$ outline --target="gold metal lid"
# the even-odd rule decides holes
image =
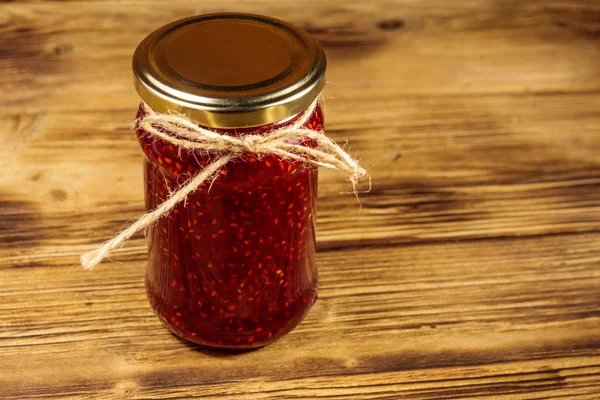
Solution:
[[[173,22],[154,31],[139,44],[132,59],[136,90],[142,99],[157,112],[176,111],[205,126],[223,128],[253,126],[271,123],[290,117],[305,110],[319,94],[325,83],[326,57],[320,44],[306,31],[284,21],[259,15],[232,13],[221,13],[196,16]]]

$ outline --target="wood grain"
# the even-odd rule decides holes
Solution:
[[[0,334],[0,397],[8,399],[71,398],[108,399],[485,399],[600,399],[600,71],[600,5],[595,1],[432,0],[293,2],[265,1],[73,1],[0,2]],[[131,83],[130,58],[137,43],[158,25],[187,15],[227,10],[264,13],[289,20],[308,29],[324,44],[330,64],[326,91],[329,134],[361,158],[373,177],[373,191],[361,196],[361,209],[338,174],[321,171],[318,231],[320,298],[304,322],[284,339],[263,349],[242,354],[219,353],[189,345],[171,335],[151,312],[144,292],[145,244],[138,236],[116,255],[117,264],[106,263],[90,274],[76,268],[78,255],[104,240],[143,210],[141,152],[130,127],[138,100]]]

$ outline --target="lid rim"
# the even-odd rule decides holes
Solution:
[[[320,44],[305,31],[283,21],[255,14],[219,13],[191,17],[170,23],[149,34],[139,45],[134,54],[132,65],[134,74],[134,86],[142,100],[157,112],[176,112],[186,115],[193,121],[208,127],[231,128],[265,125],[285,119],[306,109],[318,96],[325,85],[325,75],[327,63],[325,54]],[[292,68],[305,68],[296,72],[291,83],[269,86],[260,84],[264,82],[273,81],[282,73],[265,80],[247,85],[230,86],[197,84],[188,86],[190,91],[181,90],[189,83],[178,80],[172,86],[160,80],[162,74],[167,74],[164,70],[153,70],[157,63],[151,63],[153,54],[151,50],[159,45],[158,39],[183,27],[220,19],[234,21],[238,19],[267,23],[293,33],[301,45],[294,44],[288,51],[301,51],[305,61],[297,66],[291,65],[283,71]],[[219,87],[221,92],[230,96],[217,96],[210,86]],[[306,69],[306,56],[313,57],[310,66]]]

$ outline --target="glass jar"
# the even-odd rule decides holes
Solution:
[[[146,283],[148,296],[156,314],[174,333],[187,340],[211,347],[248,349],[263,346],[282,336],[297,326],[314,303],[317,293],[317,272],[315,264],[315,223],[317,184],[317,169],[297,161],[282,159],[274,155],[246,154],[227,163],[212,182],[199,188],[147,231],[149,255]],[[133,58],[136,88],[143,101],[157,112],[178,111],[200,125],[228,135],[262,134],[291,124],[316,98],[324,86],[325,56],[319,44],[303,30],[279,20],[249,14],[211,14],[178,21],[156,30],[140,44]],[[146,207],[151,210],[164,201],[171,192],[205,167],[215,155],[199,151],[187,152],[137,129],[136,133],[145,155]],[[324,118],[322,108],[317,105],[305,126],[315,130],[324,130]],[[302,140],[303,145],[315,147],[311,140]],[[144,107],[140,105],[138,117],[143,115]]]

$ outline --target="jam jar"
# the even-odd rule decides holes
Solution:
[[[317,168],[273,155],[244,154],[228,162],[214,179],[200,187],[147,230],[149,256],[146,278],[147,293],[155,313],[170,330],[182,338],[209,347],[243,349],[261,347],[284,335],[298,325],[312,306],[317,297],[317,272],[315,264],[315,229],[317,182]],[[134,55],[133,64],[135,88],[145,104],[159,113],[177,112],[199,125],[223,134],[236,136],[263,134],[291,124],[312,105],[324,86],[326,61],[323,49],[307,32],[289,23],[268,17],[246,14],[221,13],[197,16],[173,22],[153,32],[140,43]],[[151,210],[157,207],[177,188],[203,169],[216,156],[205,152],[183,150],[138,128],[136,132],[144,153],[146,207]],[[324,127],[323,109],[318,104],[304,126],[320,132]],[[138,111],[138,118],[146,112],[142,103]],[[299,142],[306,146],[314,146],[310,139]]]

